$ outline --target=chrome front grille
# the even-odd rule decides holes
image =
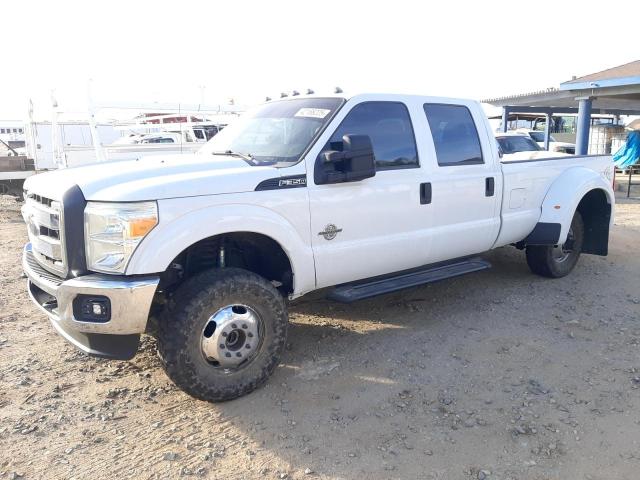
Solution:
[[[27,264],[35,274],[36,274],[41,278],[55,285],[55,286],[59,286],[62,282],[61,278],[44,269],[36,259],[33,250],[27,250],[25,254],[25,260]]]
[[[24,220],[27,225],[29,238],[32,245],[34,257],[43,268],[59,276],[66,276],[65,255],[63,244],[61,213],[61,207],[60,203],[51,199],[30,192],[25,195],[25,204],[22,210]]]

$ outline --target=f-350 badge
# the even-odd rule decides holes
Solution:
[[[337,228],[334,224],[328,224],[327,226],[326,224],[324,231],[319,232],[318,235],[319,235],[323,236],[325,240],[332,240],[336,237],[338,233],[342,232],[342,229]]]

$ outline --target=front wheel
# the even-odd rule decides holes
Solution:
[[[190,279],[180,287],[160,322],[158,333],[158,350],[166,373],[177,386],[194,397],[209,401],[221,401],[233,399],[249,393],[264,383],[278,364],[286,339],[288,324],[288,316],[284,298],[268,281],[251,272],[234,268],[206,271]]]
[[[526,252],[527,264],[532,272],[545,277],[556,278],[564,277],[570,273],[577,263],[581,253],[584,236],[584,224],[580,213],[576,211],[572,220],[566,240],[563,245],[554,245],[544,246],[534,245],[526,247]]]

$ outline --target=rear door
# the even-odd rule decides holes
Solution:
[[[421,197],[421,183],[427,181],[424,169],[420,166],[409,103],[401,101],[357,101],[352,99],[342,109],[306,159],[308,170],[312,243],[316,267],[317,287],[324,287],[389,273],[422,265],[427,262],[430,250],[429,230],[433,212]],[[361,181],[315,186],[313,170],[321,152],[327,150],[340,150],[342,139],[345,134],[368,135],[371,139],[376,160],[376,176]]]
[[[436,161],[432,162],[429,177],[432,187],[434,216],[433,221],[433,240],[431,261],[435,262],[484,252],[492,247],[499,233],[502,184],[502,176],[490,143],[495,141],[491,132],[486,132],[484,114],[476,104],[423,103],[423,109],[431,134]]]

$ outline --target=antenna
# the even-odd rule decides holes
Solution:
[[[50,92],[50,96],[52,104],[52,108],[58,108],[58,104],[57,100],[55,96],[55,90],[52,89]]]
[[[334,93],[339,94],[339,93],[343,93],[343,92],[342,88],[338,87],[335,87]]]
[[[51,142],[53,149],[53,155],[54,163],[60,168],[66,168],[66,163],[60,142],[60,133],[58,129],[58,103],[55,97],[55,91],[51,90],[52,115],[51,126]]]
[[[96,112],[93,101],[92,94],[92,88],[93,80],[88,78],[87,85],[87,108],[89,116],[89,124],[92,140],[96,154],[96,161],[101,162],[106,161],[106,157],[96,124],[95,114]]]

